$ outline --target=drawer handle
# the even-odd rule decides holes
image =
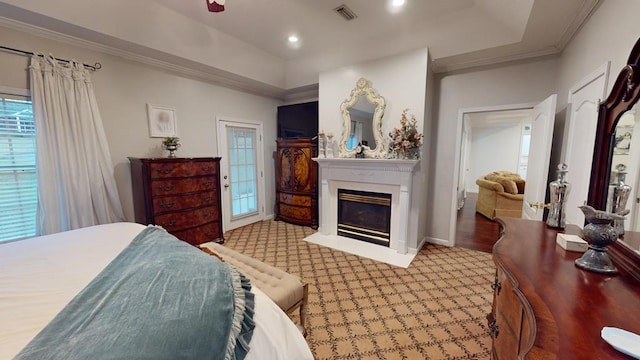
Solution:
[[[211,166],[202,166],[202,171],[212,171],[213,169],[213,167]]]
[[[160,169],[156,169],[156,172],[159,174],[165,173],[163,174],[169,174],[173,171],[171,170],[173,169],[169,168],[164,170]]]
[[[206,212],[208,213],[204,213],[204,217],[207,218],[214,216],[216,214],[213,212]]]
[[[166,186],[159,185],[161,186],[158,187],[160,191],[170,191],[174,189],[174,185],[172,184],[170,184]]]
[[[207,182],[203,182],[202,185],[206,187],[207,187],[213,184],[213,182],[211,181],[205,181]]]
[[[495,292],[496,290],[498,295],[499,295],[501,290],[501,284],[498,280],[497,277],[492,285],[491,283],[491,287]]]
[[[497,339],[499,334],[499,327],[495,320],[489,323],[489,329],[491,334],[494,339]]]
[[[173,202],[165,203],[167,204],[161,202],[159,205],[160,208],[165,208],[165,207],[169,209],[173,208],[175,205],[175,201],[171,201]]]
[[[216,232],[213,230],[209,231],[204,234],[207,236],[211,236],[215,235]]]
[[[165,227],[170,226],[174,226],[176,224],[176,220],[174,219],[171,220],[171,221],[167,223],[167,222],[161,224],[161,226]]]
[[[205,201],[208,202],[213,200],[213,196],[209,196],[202,199]]]

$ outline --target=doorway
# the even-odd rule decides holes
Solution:
[[[222,206],[223,230],[227,231],[263,220],[265,211],[264,180],[264,167],[262,135],[262,124],[252,122],[218,118],[217,123],[218,135],[218,149],[221,159]]]
[[[540,103],[533,103],[466,109],[460,109],[458,119],[454,173],[454,183],[459,185],[453,190],[450,236],[455,246],[459,205],[464,204],[460,197],[465,195],[467,191],[478,191],[474,181],[479,177],[493,171],[504,170],[522,174],[526,181],[523,205],[523,217],[542,220],[542,212],[531,211],[525,203],[543,201],[546,190],[546,178],[548,171],[556,103],[556,95],[554,94]],[[474,126],[478,143],[485,142],[489,149],[479,153],[474,148]],[[477,159],[487,159],[484,167],[478,164]],[[509,146],[511,150],[501,150],[502,145]],[[472,164],[474,156],[477,164]]]

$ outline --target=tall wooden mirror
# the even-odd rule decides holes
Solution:
[[[630,126],[627,123],[630,116],[636,116],[634,107],[640,97],[640,40],[639,38],[632,50],[625,67],[621,70],[607,99],[600,105],[599,110],[593,161],[589,187],[588,204],[598,209],[606,210],[610,185],[612,181],[612,171],[619,161],[615,156],[622,154],[626,148],[628,153],[634,157],[640,157],[640,139],[629,139],[625,138],[626,133],[620,129]],[[640,232],[634,231],[627,231],[623,237],[609,247],[611,255],[617,263],[638,278],[640,278]],[[634,198],[629,199],[627,208],[633,207],[640,193],[636,190]],[[635,164],[634,168],[628,168],[627,173],[640,174],[640,166]],[[630,186],[638,188],[638,181]],[[626,220],[632,221],[631,217]]]

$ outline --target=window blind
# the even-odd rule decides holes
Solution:
[[[31,101],[26,97],[0,94],[0,242],[10,240],[34,236],[36,231],[37,188],[36,165],[35,128],[32,110]]]

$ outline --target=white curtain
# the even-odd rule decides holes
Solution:
[[[113,174],[113,169],[101,118],[88,71],[80,64],[73,62],[67,65],[60,65],[53,57],[32,56],[30,67],[31,92],[36,130],[38,189],[37,234],[42,235],[94,225],[122,221],[123,213]]]

